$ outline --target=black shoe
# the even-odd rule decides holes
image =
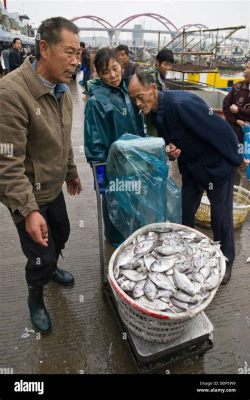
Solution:
[[[221,284],[223,285],[227,284],[230,280],[232,271],[233,263],[230,263],[226,262],[226,269],[225,274],[222,280]]]
[[[52,281],[53,280],[61,284],[66,285],[73,285],[74,283],[74,279],[73,275],[68,272],[58,268],[58,266],[53,273],[52,277]]]
[[[28,304],[30,312],[31,321],[34,328],[38,331],[42,333],[47,333],[51,330],[52,326],[50,317],[46,309],[43,299],[43,287],[39,288],[28,287],[29,296],[28,297]]]

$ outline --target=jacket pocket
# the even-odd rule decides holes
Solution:
[[[39,160],[34,160],[33,158],[32,162],[34,174],[34,185],[33,183],[34,190],[39,191],[42,189],[42,174]]]

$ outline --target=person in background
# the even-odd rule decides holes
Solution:
[[[14,38],[13,40],[13,44],[12,48],[9,53],[9,66],[10,72],[18,68],[22,65],[23,61],[21,56],[20,51],[22,47],[22,43],[20,39],[18,38]]]
[[[216,114],[209,112],[209,107],[199,96],[180,90],[169,90],[164,92],[158,91],[152,77],[148,72],[137,72],[130,80],[128,91],[131,98],[144,115],[151,113],[152,121],[158,131],[159,136],[163,137],[168,146],[167,153],[172,158],[178,158],[179,169],[182,176],[182,224],[194,228],[195,224],[195,214],[200,204],[205,189],[211,205],[211,225],[215,241],[220,241],[222,251],[226,258],[226,271],[221,283],[226,284],[230,279],[235,253],[233,219],[233,187],[234,167],[239,166],[244,170],[249,163],[238,150],[239,143],[229,124]]]
[[[171,69],[174,62],[174,56],[171,50],[164,49],[159,52],[156,57],[156,61],[155,65],[147,70],[151,75],[159,91],[164,91],[168,90],[167,85],[167,81],[166,77],[167,73]],[[149,115],[145,115],[144,118],[147,130],[149,136],[158,136],[157,130],[153,124]]]
[[[22,61],[22,64],[27,56],[27,52],[28,53],[27,49],[22,45],[21,49],[20,50],[21,63]]]
[[[80,47],[77,26],[65,18],[55,17],[42,22],[36,34],[36,59],[28,56],[20,68],[0,80],[0,143],[12,143],[12,154],[0,154],[0,200],[9,210],[18,233],[22,249],[27,259],[26,270],[26,279],[28,287],[28,304],[32,324],[41,334],[51,331],[51,320],[44,303],[43,288],[52,279],[61,285],[73,285],[74,275],[57,267],[58,260],[70,233],[70,225],[62,188],[65,181],[69,195],[79,194],[82,189],[74,159],[71,141],[72,115],[72,100],[68,84],[77,64]]]
[[[103,48],[97,51],[94,62],[99,79],[89,80],[88,85],[89,97],[85,109],[84,136],[85,155],[89,164],[98,163],[106,163],[109,150],[112,143],[125,133],[129,133],[141,136],[145,136],[143,118],[136,106],[131,101],[128,95],[127,81],[122,79],[122,73],[117,54],[114,49],[107,48]],[[109,218],[105,194],[103,194],[103,214],[105,229],[105,237],[111,244],[117,247],[124,239],[111,222]]]
[[[129,59],[129,51],[128,46],[120,44],[120,45],[117,46],[115,50],[117,54],[118,59],[122,69],[122,75],[125,80],[135,73],[136,69],[138,66],[139,65],[135,63]]]
[[[172,51],[167,49],[163,49],[156,55],[156,59],[155,66],[151,67],[148,71],[152,76],[155,83],[156,83],[157,89],[157,90],[161,91],[165,91],[168,89],[167,84],[167,80],[166,76],[169,70],[171,70],[172,66],[174,62],[174,56]]]
[[[223,112],[227,120],[234,130],[237,136],[240,143],[243,143],[244,135],[242,129],[245,126],[250,123],[250,61],[248,61],[245,68],[244,75],[244,80],[235,84],[232,89],[224,99],[223,104]]]
[[[79,83],[83,86],[84,92],[85,93],[87,93],[87,82],[90,78],[91,73],[90,64],[90,55],[88,51],[84,42],[80,42],[81,54],[81,69],[83,72],[83,78]]]
[[[9,53],[10,51],[8,46],[6,45],[5,45],[1,53],[1,64],[3,72],[3,76],[7,75],[9,71]]]

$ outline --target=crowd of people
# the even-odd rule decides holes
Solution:
[[[97,162],[106,162],[110,146],[125,132],[145,137],[151,130],[145,126],[145,121],[156,129],[153,133],[165,139],[167,153],[170,159],[178,159],[179,170],[182,175],[182,223],[193,228],[195,213],[199,206],[203,191],[206,190],[211,204],[211,223],[215,241],[221,241],[221,248],[227,260],[226,272],[222,283],[227,283],[230,279],[235,253],[232,217],[233,197],[233,175],[235,167],[245,168],[248,162],[238,150],[238,140],[231,126],[215,113],[211,113],[208,105],[196,95],[183,91],[170,91],[167,87],[166,74],[174,62],[173,53],[169,50],[163,50],[157,55],[155,66],[149,70],[142,70],[130,60],[127,46],[121,45],[115,49],[103,48],[97,51],[94,62],[98,78],[90,80],[90,60],[85,44],[79,41],[79,28],[72,22],[60,16],[43,21],[37,33],[35,57],[29,56],[18,66],[21,43],[15,43],[15,56],[9,57],[17,67],[0,81],[0,143],[13,143],[13,155],[1,154],[0,189],[0,200],[8,209],[18,232],[22,249],[27,259],[26,270],[26,279],[28,287],[28,303],[32,324],[39,332],[46,333],[51,330],[52,324],[44,302],[43,291],[45,285],[52,279],[62,285],[74,285],[74,278],[71,273],[58,268],[58,258],[69,237],[70,227],[62,187],[65,181],[69,195],[81,194],[82,187],[75,163],[71,144],[72,102],[68,85],[80,61],[83,74],[82,84],[89,96],[85,109],[84,135],[85,155],[91,166]],[[109,219],[104,192],[103,203],[106,239],[116,246],[123,240]],[[236,105],[229,111],[239,120],[243,119],[241,106],[235,99]]]
[[[3,76],[7,75],[9,72],[13,71],[21,66],[24,61],[26,57],[32,54],[32,50],[29,46],[25,47],[23,45],[20,38],[16,37],[17,38],[14,38],[11,44],[4,44],[0,55],[0,74]]]

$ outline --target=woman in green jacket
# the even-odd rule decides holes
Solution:
[[[85,154],[88,162],[91,164],[98,162],[106,162],[110,146],[114,142],[125,133],[136,134],[134,135],[145,136],[143,118],[136,106],[130,100],[127,89],[128,85],[127,79],[122,79],[122,71],[115,50],[108,48],[102,48],[97,53],[94,61],[95,65],[96,71],[100,79],[95,79],[88,82],[88,90],[90,97],[85,107],[84,140]],[[112,224],[108,216],[106,200],[104,194],[103,199],[103,213],[106,239],[114,245],[121,243],[124,239]]]
[[[100,79],[95,79],[88,82],[88,90],[90,97],[86,105],[85,112],[84,137],[85,151],[86,157],[88,162],[106,162],[109,149],[112,143],[125,133],[129,133],[144,136],[144,129],[143,118],[139,113],[137,108],[131,101],[128,95],[127,88],[128,84],[127,80],[122,80],[122,74],[120,65],[115,50],[108,48],[102,48],[97,53],[95,59],[95,68]]]

